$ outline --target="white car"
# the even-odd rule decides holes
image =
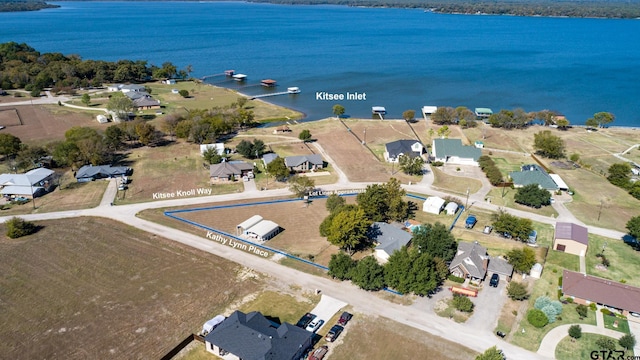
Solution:
[[[630,315],[634,317],[640,318],[640,313],[631,312]]]
[[[324,321],[325,320],[317,319],[317,318],[310,322],[309,324],[306,328],[306,330],[314,333],[323,325]]]

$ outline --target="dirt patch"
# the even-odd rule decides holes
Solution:
[[[2,290],[0,308],[0,339],[0,353],[7,358],[35,358],[96,359],[115,358],[148,359],[159,358],[187,335],[198,331],[203,322],[224,310],[227,305],[260,288],[260,281],[250,278],[239,281],[240,266],[220,258],[135,229],[107,219],[89,218],[39,222],[44,228],[34,235],[16,240],[0,237],[0,286]],[[4,226],[0,226],[0,231],[4,233]]]
[[[562,161],[554,161],[550,163],[553,167],[556,167],[562,169],[570,169],[573,167],[570,163]]]
[[[72,127],[79,126],[96,128],[105,130],[110,124],[100,124],[94,120],[95,118],[87,114],[66,110],[54,105],[48,106],[28,106],[14,106],[13,110],[8,109],[0,112],[0,125],[7,126],[7,128],[2,130],[20,138],[25,143],[37,143],[42,145],[42,142],[64,139],[64,133]]]

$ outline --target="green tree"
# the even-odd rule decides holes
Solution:
[[[458,310],[464,312],[472,312],[474,307],[474,305],[472,301],[467,297],[459,294],[454,294],[452,302],[453,307]]]
[[[294,193],[296,197],[301,198],[308,195],[315,187],[315,182],[311,177],[295,175],[289,179],[289,190]]]
[[[182,90],[179,90],[178,94],[184,98],[188,98],[189,96],[189,91],[184,89],[180,89]]]
[[[336,118],[340,118],[345,113],[345,109],[342,105],[338,104],[337,104],[333,106],[332,111]]]
[[[157,133],[155,128],[152,124],[145,122],[141,122],[135,125],[135,129],[139,142],[144,145],[149,145],[155,142],[158,138]]]
[[[386,220],[403,221],[413,216],[412,209],[416,206],[409,202],[403,200],[403,198],[406,194],[406,191],[401,187],[401,183],[395,178],[391,178],[388,182],[382,185],[387,197],[387,207]]]
[[[402,293],[410,293],[414,280],[412,277],[412,268],[414,257],[409,252],[408,247],[404,246],[400,250],[396,250],[390,255],[388,260],[384,267],[385,283],[390,287]]]
[[[601,349],[613,351],[616,349],[616,344],[614,339],[607,337],[603,336],[596,340],[596,345]]]
[[[6,234],[8,237],[13,239],[29,235],[34,233],[39,229],[36,225],[21,218],[17,217],[13,217],[6,221],[7,232]]]
[[[504,360],[505,358],[501,350],[497,349],[495,345],[484,352],[484,353],[477,356],[476,356],[475,360]]]
[[[223,160],[223,156],[219,154],[218,153],[217,149],[214,147],[207,147],[203,153],[203,158],[210,164],[218,164],[222,162]]]
[[[407,110],[403,112],[402,116],[405,121],[411,121],[415,119],[415,110]]]
[[[12,156],[16,155],[20,151],[22,143],[20,139],[17,137],[8,133],[0,133],[0,155],[6,156]]]
[[[57,142],[52,144],[53,151],[52,152],[52,156],[55,163],[62,167],[76,165],[82,162],[81,159],[80,150],[76,144],[72,141],[68,141]]]
[[[545,189],[540,188],[538,184],[529,184],[518,189],[514,197],[515,202],[521,204],[535,208],[539,208],[544,205],[545,206],[550,205],[551,201],[551,195],[549,191]]]
[[[569,336],[574,339],[578,339],[581,338],[582,334],[582,331],[580,325],[576,324],[570,327],[568,331]]]
[[[412,157],[404,154],[399,156],[399,166],[401,170],[405,173],[409,175],[422,175],[423,173],[424,160],[419,156]]]
[[[596,128],[599,125],[597,120],[593,118],[590,118],[586,120],[585,124],[588,129],[592,128]]]
[[[350,273],[351,280],[356,285],[365,290],[372,291],[376,291],[384,288],[384,269],[372,256],[368,256],[361,260],[360,260]]]
[[[243,140],[236,146],[236,150],[245,157],[250,158],[258,158],[262,156],[265,152],[266,147],[263,141],[259,139],[253,139],[253,144],[247,140]]]
[[[82,103],[86,106],[89,106],[91,102],[91,98],[89,94],[88,93],[84,93],[81,98]]]
[[[541,310],[534,308],[535,309],[530,309],[527,313],[527,319],[530,324],[537,328],[541,328],[548,324],[548,319],[546,315]]]
[[[384,187],[380,184],[367,185],[365,192],[358,194],[356,199],[359,206],[364,212],[369,220],[373,222],[378,221],[386,221],[388,218],[388,204],[387,193]]]
[[[608,170],[608,174],[607,178],[610,183],[619,187],[626,188],[628,187],[631,179],[631,166],[627,163],[615,163],[610,166]]]
[[[530,233],[533,229],[533,225],[531,219],[518,218],[502,210],[492,214],[494,231],[500,234],[511,236],[516,239],[522,241],[527,241]]]
[[[289,169],[286,165],[284,159],[285,158],[277,157],[266,166],[266,170],[269,176],[274,176],[277,181],[283,181],[287,178],[290,173]]]
[[[330,194],[332,195],[329,195],[326,201],[326,209],[331,213],[333,213],[346,204],[346,202],[345,198],[338,195],[334,193]]]
[[[509,262],[514,268],[514,270],[522,274],[529,273],[530,269],[536,262],[535,252],[531,248],[527,247],[524,247],[520,249],[515,248],[508,252],[506,256]]]
[[[116,125],[110,125],[105,131],[105,144],[112,150],[117,150],[121,148],[123,141],[125,137],[125,132],[120,126]]]
[[[635,216],[630,219],[626,224],[626,228],[631,236],[638,240],[640,240],[640,216]]]
[[[511,281],[507,287],[507,296],[513,300],[520,301],[528,299],[529,296],[526,285],[522,283],[514,281]]]
[[[550,130],[545,130],[534,134],[534,148],[536,149],[536,153],[542,156],[549,158],[556,159],[564,157],[565,146],[564,141],[559,136],[553,135]]]
[[[107,104],[107,109],[115,114],[120,121],[125,121],[129,119],[129,113],[134,111],[134,106],[133,101],[129,97],[124,94],[120,92],[116,92],[111,95],[109,100]]]
[[[301,140],[305,142],[306,142],[310,141],[312,137],[311,132],[307,129],[305,129],[301,131],[298,137]]]
[[[337,254],[332,254],[328,266],[329,268],[328,275],[341,280],[350,280],[350,274],[355,266],[356,266],[356,262],[347,254],[342,251]]]
[[[434,224],[424,224],[416,228],[413,233],[412,243],[415,248],[424,253],[430,254],[431,256],[440,258],[446,261],[452,260],[457,251],[457,243],[452,233],[448,230],[446,226],[438,222]]]
[[[594,114],[593,119],[595,119],[599,126],[603,127],[609,124],[615,120],[615,115],[611,113],[607,112],[599,112]]]
[[[634,334],[625,334],[620,338],[618,342],[620,346],[621,346],[628,351],[633,349],[635,347],[636,341]]]
[[[445,126],[440,127],[437,131],[438,136],[441,137],[448,138],[448,137],[451,132],[451,131],[447,125],[443,125]]]
[[[457,118],[457,114],[454,108],[450,107],[438,107],[435,112],[431,114],[431,119],[433,123],[439,125],[443,125],[454,124]]]
[[[576,311],[581,319],[587,317],[588,309],[588,307],[582,304],[578,304],[576,308]]]
[[[16,162],[17,160],[17,167],[21,169],[28,170],[41,166],[41,161],[45,156],[49,155],[48,151],[44,147],[40,146],[24,146],[17,155]]]
[[[364,211],[360,208],[342,211],[337,213],[333,219],[329,228],[329,233],[327,238],[330,243],[339,247],[352,254],[354,250],[359,248],[368,242],[367,233],[371,223],[367,218]]]

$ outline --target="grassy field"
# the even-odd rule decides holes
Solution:
[[[518,190],[507,187],[504,188],[500,187],[498,188],[494,188],[488,193],[487,198],[490,198],[491,202],[496,205],[508,207],[541,215],[548,216],[552,216],[556,217],[558,214],[552,206],[543,206],[538,209],[516,203],[514,197]]]
[[[466,195],[468,189],[470,194],[472,194],[480,190],[482,186],[481,181],[473,178],[451,175],[436,167],[431,167],[434,175],[434,181],[433,186],[441,190],[456,194],[462,196]]]
[[[637,275],[640,271],[640,252],[635,250],[624,242],[605,238],[594,234],[589,234],[589,245],[586,257],[586,269],[588,274],[620,282],[622,281],[633,286],[640,287],[640,280]],[[601,259],[595,256],[602,253],[609,260],[610,266],[605,270],[596,268],[596,264],[601,264]]]
[[[605,328],[613,330],[618,331],[624,334],[630,334],[630,330],[629,325],[627,320],[619,318],[615,316],[610,316],[607,315],[603,316]]]
[[[474,359],[477,353],[461,345],[383,318],[368,317],[357,314],[347,326],[348,330],[341,336],[343,343],[335,348],[331,354],[331,359],[344,359],[357,360],[362,359],[399,360],[420,358],[426,360],[445,360]]]
[[[200,154],[198,145],[184,142],[177,142],[165,146],[157,147],[142,147],[130,150],[123,164],[132,168],[133,172],[128,190],[118,192],[115,203],[124,204],[137,202],[152,201],[154,193],[166,193],[182,191],[188,191],[194,189],[212,189],[212,195],[238,192],[243,191],[243,185],[240,180],[230,184],[217,184],[211,185],[209,181],[209,165],[205,166],[205,162]],[[191,196],[198,196],[197,193]]]
[[[235,91],[228,89],[209,85],[198,82],[185,81],[170,85],[155,83],[145,84],[152,89],[152,96],[161,101],[166,108],[166,112],[182,109],[209,109],[215,107],[227,106],[237,101],[238,98],[242,96]],[[294,119],[298,119],[302,118],[302,113],[258,100],[249,100],[245,108],[253,111],[257,121],[268,121]],[[184,99],[181,95],[172,93],[171,89],[187,90],[190,96]]]
[[[590,359],[597,358],[592,356],[592,352],[603,350],[595,343],[598,339],[607,337],[601,335],[588,333],[583,333],[579,339],[573,340],[568,335],[557,345],[555,355],[558,360]],[[633,356],[633,351],[628,351],[619,359],[626,359],[629,355]],[[610,358],[618,358],[619,354],[617,353],[612,353]],[[600,353],[598,358],[602,358],[602,353]],[[623,350],[618,346],[617,350]],[[614,339],[616,344],[618,339]]]
[[[228,305],[259,289],[262,281],[251,278],[240,278],[241,267],[223,259],[135,229],[111,220],[85,217],[63,220],[38,222],[42,229],[34,235],[14,240],[0,236],[0,321],[3,325],[0,329],[0,353],[7,358],[30,358],[101,359],[113,357],[124,358],[159,358],[187,335],[198,331],[204,321],[223,311]],[[0,226],[0,232],[5,233],[4,226]]]
[[[307,296],[295,296],[280,292],[266,291],[257,295],[254,299],[243,304],[237,309],[246,313],[253,311],[261,312],[264,316],[276,322],[281,324],[285,322],[295,325],[300,318],[306,313],[312,310],[319,301],[321,296],[307,294]],[[328,328],[324,327],[325,335]]]

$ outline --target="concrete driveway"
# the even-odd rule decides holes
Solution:
[[[497,288],[491,287],[490,288],[488,279],[485,283],[484,288],[479,292],[477,297],[471,299],[475,305],[473,314],[466,323],[467,326],[473,329],[489,333],[493,333],[493,331],[497,325],[497,321],[501,310],[506,300],[506,290],[507,282],[502,280],[499,283]],[[487,277],[490,278],[491,274],[487,274]]]
[[[319,319],[324,320],[324,324],[318,329],[320,329],[325,326],[330,319],[341,309],[347,305],[347,303],[342,301],[326,295],[322,295],[320,302],[316,306],[311,312],[311,313],[316,315]],[[334,324],[329,324],[330,327]]]
[[[634,335],[637,340],[634,348],[634,353],[636,356],[640,355],[640,341],[638,341],[639,338],[640,340],[640,322],[637,321],[636,322],[635,319],[628,321],[630,332]],[[628,317],[631,318],[631,316]]]

